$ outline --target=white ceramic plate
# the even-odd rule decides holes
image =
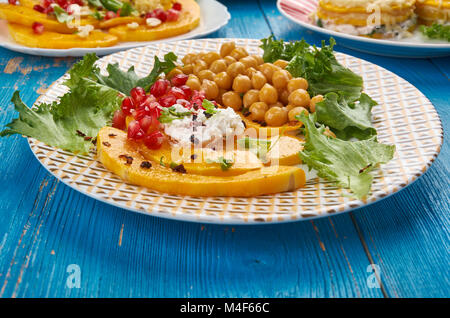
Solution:
[[[216,31],[227,24],[231,17],[227,9],[227,7],[215,0],[196,0],[201,8],[201,19],[198,27],[187,33],[177,36],[149,42],[123,42],[111,47],[99,48],[83,48],[61,49],[51,49],[31,48],[15,43],[8,35],[6,25],[0,27],[0,46],[18,52],[34,55],[57,57],[76,56],[83,56],[87,53],[93,52],[100,56],[114,53],[119,51],[147,45],[151,43],[164,43],[170,41],[182,40],[201,37]],[[4,0],[0,0],[0,2],[7,2]]]
[[[295,191],[249,198],[235,197],[211,197],[205,198],[169,195],[126,183],[103,167],[96,159],[93,152],[88,156],[77,156],[29,138],[29,143],[32,151],[45,168],[57,178],[74,189],[91,197],[118,207],[141,213],[172,219],[202,222],[237,224],[286,222],[327,216],[348,211],[375,202],[400,190],[422,175],[438,155],[442,141],[442,128],[438,114],[428,99],[418,90],[408,82],[394,74],[374,64],[348,55],[336,53],[339,61],[363,77],[366,92],[380,104],[373,108],[373,123],[378,132],[379,142],[396,145],[396,153],[393,160],[373,171],[374,179],[371,196],[364,200],[355,200],[342,195],[347,192],[324,180],[317,178],[308,181],[304,187]],[[171,42],[163,44],[155,44],[109,55],[99,60],[99,67],[105,67],[108,63],[117,62],[125,71],[133,64],[141,77],[145,75],[151,70],[155,54],[160,57],[173,50],[180,58],[189,52],[218,51],[222,43],[233,40],[239,45],[243,46],[252,54],[261,54],[260,40],[240,39],[208,39]],[[52,102],[66,92],[61,78],[54,83],[38,101],[43,102]]]
[[[277,6],[280,12],[289,19],[307,29],[327,36],[331,36],[335,38],[339,44],[363,52],[386,56],[416,58],[446,56],[450,55],[450,43],[441,41],[424,42],[421,37],[417,35],[410,39],[394,40],[375,39],[347,34],[322,28],[312,23],[310,15],[315,12],[319,1],[317,0],[277,0]]]

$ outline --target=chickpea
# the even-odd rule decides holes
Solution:
[[[265,63],[261,65],[260,65],[258,69],[263,73],[267,80],[267,81],[271,83],[271,81],[274,71],[275,71],[274,66],[273,64],[269,63]]]
[[[288,113],[285,109],[278,107],[271,107],[265,114],[265,122],[270,126],[281,126],[285,124],[287,122],[288,118]]]
[[[254,121],[263,121],[266,113],[268,109],[268,105],[266,103],[262,102],[256,102],[252,104],[249,109],[251,116],[250,118]]]
[[[223,44],[222,45],[220,49],[220,56],[223,57],[224,57],[230,54],[235,48],[236,47],[235,42],[227,42]]]
[[[308,86],[308,82],[303,78],[294,78],[288,81],[287,88],[290,94],[291,93],[295,90],[298,89],[300,89],[307,90]]]
[[[203,60],[199,60],[194,64],[193,69],[194,74],[198,74],[200,71],[205,70],[208,68],[207,64]]]
[[[215,100],[218,104],[223,105],[223,100],[222,98],[223,94],[227,92],[227,90],[219,87],[219,93]]]
[[[251,80],[252,78],[254,73],[258,72],[257,71],[255,68],[251,67],[247,68],[247,69],[245,73]]]
[[[275,88],[280,89],[286,87],[287,84],[289,80],[288,72],[284,70],[278,70],[274,72],[272,76],[272,83]]]
[[[284,108],[284,106],[281,102],[277,101],[276,103],[269,105],[269,108],[276,107]]]
[[[244,107],[248,107],[255,103],[259,101],[259,91],[254,89],[250,89],[252,90],[247,91],[243,97],[243,103]]]
[[[205,92],[205,97],[210,100],[213,99],[215,99],[219,94],[219,89],[216,83],[213,81],[206,79],[202,81],[201,90]]]
[[[321,95],[317,95],[313,97],[312,97],[310,101],[309,106],[310,112],[314,113],[316,109],[316,103],[323,101],[324,97]]]
[[[264,62],[263,58],[259,55],[251,55],[255,60],[258,66],[259,65],[260,65],[264,63]]]
[[[228,65],[230,65],[236,62],[237,62],[237,60],[230,56],[226,56],[223,58],[227,64]]]
[[[256,60],[252,57],[251,56],[247,56],[245,57],[240,59],[239,61],[243,63],[246,67],[246,68],[250,68],[251,67],[256,68],[257,66]]]
[[[173,69],[166,75],[166,78],[170,80],[170,79],[176,75],[183,74],[183,71],[178,67],[177,67]]]
[[[261,89],[267,82],[267,80],[263,73],[259,71],[257,71],[253,74],[252,78],[252,82],[253,88],[257,89]]]
[[[231,88],[232,84],[232,78],[225,72],[220,72],[214,76],[214,80],[220,88],[226,89],[228,90]]]
[[[186,64],[179,69],[181,69],[183,73],[188,75],[193,73],[193,65],[191,64]]]
[[[305,113],[307,115],[309,114],[308,110],[306,108],[302,107],[296,107],[292,109],[288,112],[288,117],[289,121],[299,121],[296,118],[296,116],[302,113]]]
[[[288,100],[290,105],[291,104],[297,106],[308,107],[310,102],[310,98],[309,94],[306,90],[302,89],[297,89],[290,93]]]
[[[239,74],[234,78],[232,87],[235,92],[240,93],[245,93],[249,90],[250,90],[252,86],[251,81],[248,76]]]
[[[226,72],[233,78],[237,76],[239,74],[245,74],[245,67],[243,63],[239,62],[232,63],[234,64],[229,65]]]
[[[268,104],[272,104],[278,101],[278,93],[276,89],[274,87],[269,84],[265,84],[261,89],[259,93],[259,100]]]
[[[207,79],[213,81],[214,79],[214,73],[211,71],[207,69],[205,70],[199,71],[197,75],[200,81],[204,81],[202,80]]]
[[[182,59],[182,61],[184,65],[188,64],[192,64],[194,63],[196,58],[196,54],[192,53],[188,53],[190,54],[186,54]]]
[[[229,55],[233,57],[237,60],[239,60],[247,56],[248,56],[248,52],[242,47],[236,47]]]
[[[209,68],[212,72],[217,74],[218,73],[225,71],[226,71],[228,65],[224,59],[218,59],[211,63],[211,64]]]
[[[288,105],[284,107],[288,112],[294,108],[296,107],[296,106],[289,104]]]
[[[239,111],[241,109],[242,105],[242,100],[239,94],[233,91],[228,91],[222,95],[222,101],[224,106],[233,108],[235,111]]]
[[[289,91],[288,93],[287,89],[282,89],[284,90],[280,90],[282,91],[278,93],[279,99],[283,105],[288,105],[289,103],[288,99],[289,95]]]
[[[210,65],[215,61],[221,58],[221,56],[216,52],[209,52],[205,54],[202,59],[203,60],[209,65]]]
[[[201,89],[201,85],[200,81],[197,76],[196,76],[192,74],[190,75],[189,76],[187,82],[186,80],[186,85],[190,87],[193,90],[199,90]]]
[[[280,59],[276,61],[273,64],[283,69],[285,69],[285,68],[289,63],[290,62]]]

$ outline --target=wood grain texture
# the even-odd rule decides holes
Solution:
[[[128,212],[91,199],[66,186],[47,173],[30,151],[25,139],[19,136],[0,139],[0,149],[4,159],[0,164],[0,182],[5,185],[0,194],[0,297],[357,297],[448,296],[448,219],[449,157],[447,140],[438,159],[424,177],[402,192],[373,205],[348,214],[318,220],[277,225],[243,226],[208,225],[171,221]],[[22,55],[0,49],[0,127],[17,116],[9,100],[14,90],[19,89],[25,102],[29,104],[73,64],[74,59],[51,59]],[[281,17],[272,1],[222,1],[229,9],[232,19],[226,27],[214,33],[210,37],[238,37],[261,38],[273,32],[277,38],[289,40],[304,38],[313,43],[320,44],[320,38],[304,32],[301,28]],[[436,106],[447,132],[449,120],[448,59],[426,60],[399,60],[372,56],[337,47],[342,51],[377,63],[397,73],[421,89]],[[78,264],[81,270],[81,288],[67,288],[66,281],[68,277],[67,268],[70,264]],[[370,288],[367,282],[371,274],[366,269],[372,261],[380,266],[381,288]]]

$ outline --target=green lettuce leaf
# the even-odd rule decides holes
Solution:
[[[79,85],[61,97],[59,101],[49,104],[43,103],[37,106],[36,109],[31,109],[24,104],[20,98],[18,90],[15,92],[12,99],[16,109],[19,113],[19,118],[15,119],[7,125],[8,128],[0,132],[0,137],[16,134],[21,134],[26,136],[35,138],[49,145],[53,146],[76,153],[86,154],[93,145],[92,138],[96,137],[99,129],[109,124],[115,110],[119,108],[122,98],[118,91],[85,78],[79,79]]]
[[[306,141],[303,151],[298,152],[300,157],[310,168],[317,170],[319,176],[334,182],[339,186],[350,189],[355,197],[361,199],[369,193],[372,185],[373,177],[369,172],[380,163],[386,163],[392,159],[395,151],[395,146],[391,145],[380,144],[373,139],[358,141],[346,141],[335,138],[331,138],[323,135],[324,126],[317,128],[315,124],[315,115],[306,115],[302,113],[296,118],[305,124],[305,129]]]
[[[129,95],[132,88],[139,86],[143,88],[147,91],[149,89],[162,73],[167,74],[176,66],[175,63],[178,57],[172,52],[165,54],[163,62],[156,55],[154,59],[154,67],[148,76],[141,78],[134,72],[134,66],[132,66],[125,72],[120,69],[118,64],[110,64],[107,66],[108,76],[102,76],[98,71],[96,74],[99,82],[103,84],[118,90],[125,94]]]
[[[164,60],[162,61],[157,57],[155,56],[153,69],[146,77],[140,78],[134,70],[134,66],[132,66],[125,72],[120,69],[117,63],[107,65],[108,76],[101,75],[100,70],[94,63],[99,59],[94,53],[86,54],[83,59],[73,66],[69,72],[70,78],[65,83],[68,87],[72,87],[76,86],[79,79],[84,77],[89,78],[99,83],[119,91],[127,95],[129,95],[132,88],[139,86],[144,88],[146,92],[162,73],[167,74],[176,66],[175,63],[177,56],[171,52],[164,56]]]
[[[316,104],[316,109],[317,121],[330,127],[337,136],[338,138],[346,140],[352,137],[355,137],[359,139],[367,139],[376,135],[376,131],[371,122],[371,110],[377,103],[371,99],[368,95],[362,93],[358,101],[357,102],[349,103],[345,98],[341,98],[337,93],[327,93],[323,101]]]
[[[71,21],[73,18],[73,16],[69,15],[65,10],[58,5],[57,4],[53,4],[54,13],[58,22],[62,23],[66,23]]]

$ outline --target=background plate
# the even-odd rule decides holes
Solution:
[[[369,204],[394,193],[405,187],[424,173],[438,155],[442,141],[442,128],[438,114],[428,99],[410,83],[383,68],[371,63],[345,54],[336,53],[339,61],[363,77],[365,85],[365,91],[380,104],[373,108],[373,123],[378,132],[379,142],[397,145],[396,154],[392,161],[373,171],[374,179],[371,195],[365,200],[355,200],[342,196],[345,191],[322,179],[317,178],[308,181],[305,187],[296,191],[250,198],[230,197],[214,197],[204,198],[169,195],[126,183],[103,167],[94,157],[94,152],[87,156],[77,156],[29,138],[29,144],[36,157],[49,172],[69,186],[91,197],[122,208],[151,215],[181,220],[229,224],[272,223],[311,219],[344,212]],[[240,39],[209,39],[172,42],[165,44],[155,44],[109,55],[99,60],[99,67],[104,68],[108,63],[118,62],[124,71],[133,64],[139,75],[143,76],[150,72],[155,54],[161,57],[168,52],[173,51],[180,57],[190,52],[217,51],[223,42],[232,41],[244,47],[252,54],[261,53],[260,40]],[[52,102],[65,92],[66,88],[61,84],[64,76],[51,85],[46,93],[39,98],[37,102]]]
[[[196,0],[201,8],[201,19],[198,27],[187,33],[177,36],[149,42],[123,42],[111,47],[97,48],[83,48],[61,49],[46,49],[26,47],[16,43],[9,37],[6,24],[0,26],[0,46],[18,52],[34,55],[57,57],[76,56],[83,56],[87,53],[93,52],[100,56],[136,47],[145,46],[151,43],[162,43],[170,41],[190,39],[192,38],[201,37],[216,31],[227,24],[231,17],[226,7],[215,0]],[[4,0],[0,0],[0,2],[7,2]]]
[[[331,36],[335,38],[339,44],[356,50],[368,53],[386,56],[416,58],[433,57],[446,56],[450,55],[450,43],[446,43],[439,41],[441,43],[425,43],[416,38],[399,40],[391,40],[375,39],[352,35],[347,34],[325,29],[312,24],[309,15],[316,11],[318,0],[277,0],[277,6],[280,12],[289,19],[305,28],[317,33],[327,36]]]

